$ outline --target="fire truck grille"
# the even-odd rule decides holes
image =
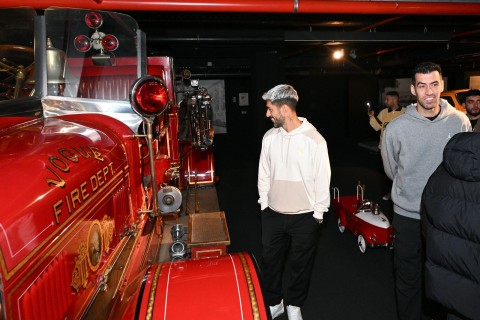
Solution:
[[[71,302],[71,294],[69,274],[66,258],[67,254],[64,251],[56,257],[48,267],[20,299],[20,310],[22,319],[37,319],[60,320],[65,318],[69,306]],[[55,304],[48,303],[55,300]]]

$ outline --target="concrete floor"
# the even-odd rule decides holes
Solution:
[[[314,269],[308,297],[302,310],[304,320],[397,320],[394,292],[393,263],[393,250],[385,248],[367,249],[366,253],[361,253],[357,246],[356,239],[351,232],[340,233],[337,226],[337,217],[331,209],[325,216],[318,244]],[[231,238],[230,252],[246,252],[253,253],[259,262],[261,257],[261,233],[260,212],[256,182],[257,176],[259,151],[249,144],[248,138],[239,140],[226,136],[217,136],[216,145],[215,167],[219,180],[217,187],[221,210],[225,211]],[[379,151],[374,148],[365,148],[354,142],[347,141],[329,145],[329,153],[332,172],[331,187],[338,187],[341,195],[355,195],[358,181],[365,186],[365,197],[379,203],[383,212],[390,218],[393,214],[391,201],[381,201],[382,196],[389,191],[388,182],[383,171]],[[365,145],[372,146],[377,142],[373,141]],[[285,314],[278,320],[287,320]]]

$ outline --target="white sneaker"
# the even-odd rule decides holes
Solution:
[[[283,314],[284,312],[283,298],[280,303],[274,306],[270,306],[270,314],[271,312],[272,319],[274,319],[279,316]]]
[[[303,320],[300,307],[289,305],[287,307],[287,311],[288,319],[291,320]]]

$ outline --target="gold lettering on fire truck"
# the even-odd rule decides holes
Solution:
[[[75,265],[72,273],[71,288],[77,293],[80,291],[81,287],[86,288],[90,271],[95,271],[99,268],[101,260],[103,254],[109,252],[111,243],[113,239],[114,223],[113,219],[105,214],[101,222],[96,219],[91,222],[86,239],[80,242],[78,250],[78,254],[74,261]]]
[[[55,221],[57,225],[60,224],[60,216],[64,213],[72,214],[76,210],[92,195],[101,189],[114,175],[113,162],[110,162],[77,186],[73,188],[70,192],[66,193],[64,197],[55,202],[52,206]]]
[[[81,287],[86,288],[87,284],[88,275],[87,262],[87,248],[86,241],[82,241],[79,246],[78,255],[75,259],[75,266],[73,271],[71,285],[74,291],[78,293]]]
[[[105,215],[101,223],[102,234],[104,247],[104,251],[105,253],[109,253],[110,249],[110,245],[113,239],[114,225],[114,221],[109,216]]]
[[[58,150],[58,153],[68,160],[75,163],[79,162],[78,155],[74,153],[70,150],[65,148],[62,148]]]
[[[69,163],[78,163],[81,157],[86,159],[93,158],[104,163],[104,159],[102,154],[97,147],[91,146],[73,146],[70,148],[61,148],[57,150],[59,156],[55,155],[49,157],[49,163],[51,164],[46,167],[54,176],[46,178],[47,185],[51,186],[55,186],[59,187],[64,188],[66,184],[63,174],[70,172],[70,167]]]
[[[55,185],[63,188],[65,185],[65,180],[59,175],[58,171],[65,172],[63,173],[67,173],[71,170],[70,169],[67,163],[62,159],[55,156],[52,156],[48,158],[51,165],[58,170],[53,169],[49,166],[47,166],[47,169],[55,175],[56,179],[51,178],[47,178],[46,181],[48,185],[53,184]]]

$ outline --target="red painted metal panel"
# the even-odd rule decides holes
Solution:
[[[48,273],[46,272],[41,275],[40,280],[38,284],[38,290],[37,303],[39,304],[41,312],[35,316],[36,318],[42,319],[48,320],[46,319],[58,320],[53,317],[52,309],[48,307],[50,304],[49,298],[51,297],[49,287],[50,283],[48,277]]]
[[[93,195],[94,191],[89,186],[92,176],[106,168],[108,179],[112,179],[112,172],[120,172],[124,170],[125,160],[122,149],[105,134],[82,135],[78,133],[86,131],[93,133],[94,131],[65,121],[54,119],[47,119],[19,130],[13,131],[0,137],[0,143],[4,151],[1,156],[3,178],[15,183],[0,194],[5,212],[9,212],[10,218],[3,221],[0,237],[0,245],[7,270],[4,274],[8,280],[12,268],[28,257],[39,258],[31,255],[41,248],[41,244],[54,234],[60,232],[59,227],[71,222],[77,211],[88,199],[86,194]],[[79,155],[77,162],[66,160],[75,153]],[[95,149],[104,155],[103,159],[95,159]],[[68,178],[68,182],[63,188],[58,185]],[[7,160],[10,154],[16,154],[15,159]],[[28,189],[21,186],[28,181]],[[34,148],[35,156],[29,155]],[[23,203],[22,207],[18,208],[18,203]]]
[[[31,288],[32,288],[31,301],[33,311],[34,319],[37,315],[41,314],[41,310],[39,300],[38,302],[39,289],[37,285],[35,284],[33,284]],[[20,320],[24,318],[20,316]]]
[[[188,177],[188,182],[190,185],[199,184],[215,184],[214,158],[213,149],[209,148],[206,150],[201,150],[193,149],[189,143],[184,143],[183,146],[184,154],[188,154],[187,162],[183,169],[187,172],[183,175]]]
[[[20,313],[18,316],[19,319],[34,319],[59,320],[65,318],[71,299],[69,279],[65,276],[68,268],[65,260],[67,256],[65,250],[55,259],[27,291],[19,297],[19,307]],[[59,297],[55,301],[51,301],[52,297]]]
[[[175,71],[173,67],[173,58],[166,56],[154,56],[152,57],[148,57],[148,68],[147,70],[149,74],[157,76],[163,79],[168,89],[171,106],[167,113],[168,113],[166,126],[167,131],[161,140],[159,148],[162,147],[161,151],[168,155],[170,162],[177,164],[180,162],[179,155],[178,128],[178,107],[175,92]]]
[[[131,287],[136,288],[135,293],[129,292],[131,288],[126,289],[123,297],[119,298],[110,319],[157,319],[180,320],[193,318],[198,319],[222,320],[227,319],[231,320],[240,319],[246,320],[253,319],[268,319],[263,299],[260,285],[254,262],[249,254],[237,253],[212,258],[196,259],[189,259],[154,265],[146,271],[144,285],[140,284],[141,276],[132,282]]]
[[[313,0],[298,0],[298,13],[334,13],[357,14],[399,14],[422,15],[480,15],[480,3],[464,2],[433,2],[411,1],[363,1],[329,0],[325,1]],[[82,2],[82,7],[86,9],[107,10],[135,10],[158,11],[181,11],[204,12],[238,12],[295,13],[295,0],[266,0],[262,1],[254,0],[197,0],[181,1],[143,0],[139,1],[125,0],[91,0]],[[78,7],[78,0],[23,0],[20,4],[19,0],[1,0],[0,7],[30,6],[39,9],[57,6],[62,7]]]
[[[31,293],[29,292],[27,292],[24,297],[24,301],[21,305],[20,312],[24,315],[26,319],[33,319],[34,317],[34,313],[33,306],[31,300]]]
[[[167,319],[171,320],[186,319],[194,313],[197,319],[231,319],[254,319],[254,313],[261,319],[267,319],[263,301],[258,295],[261,293],[257,276],[249,255],[233,254],[214,258],[180,261],[162,265],[162,271],[158,276],[153,313],[151,314],[154,319]],[[147,303],[147,297],[144,293],[144,303]],[[185,308],[183,303],[188,303],[189,307]],[[150,275],[155,278],[155,271]],[[143,319],[143,312],[139,317]]]
[[[60,275],[60,280],[58,284],[59,288],[60,291],[64,284],[68,284],[68,286],[70,286],[71,276],[69,272],[67,252],[64,251],[63,254],[65,257],[59,261],[60,267],[59,265],[59,270],[61,270]],[[61,308],[65,310],[67,310],[71,303],[72,299],[72,295],[70,291],[63,295],[61,300],[62,304]]]
[[[16,125],[16,121],[3,122],[0,136],[2,177],[11,182],[11,188],[2,191],[0,197],[4,205],[0,233],[0,263],[4,287],[5,298],[9,307],[6,311],[9,319],[36,319],[41,316],[48,320],[75,317],[86,304],[97,284],[97,275],[90,271],[85,275],[86,287],[79,287],[76,294],[72,288],[73,261],[79,256],[80,242],[87,241],[90,228],[95,220],[98,226],[106,216],[111,220],[115,215],[115,224],[113,238],[105,244],[111,247],[103,250],[98,272],[111,262],[112,249],[117,245],[125,226],[133,224],[137,212],[130,209],[130,202],[139,210],[142,199],[141,188],[138,195],[129,188],[129,179],[133,177],[141,182],[141,167],[127,165],[139,163],[138,144],[129,128],[115,119],[97,114],[64,116],[60,119],[42,119]],[[54,181],[49,186],[48,179]],[[67,257],[72,263],[66,263]]]
[[[62,311],[63,305],[64,295],[70,293],[66,290],[62,290],[61,284],[63,279],[61,269],[60,271],[60,266],[56,258],[49,266],[47,270],[47,274],[49,275],[49,297],[55,297],[59,293],[61,294],[58,300],[55,305],[50,308],[53,314],[52,319],[60,319]],[[64,287],[68,289],[68,286]]]

